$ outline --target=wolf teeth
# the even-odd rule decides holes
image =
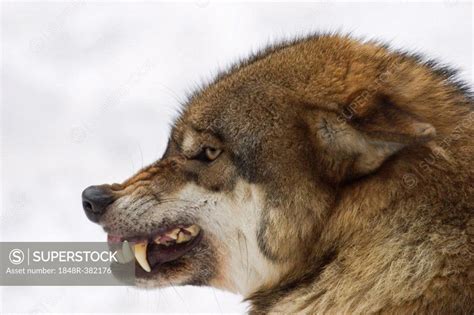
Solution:
[[[129,244],[128,241],[125,240],[122,245],[122,249],[121,252],[125,263],[127,263],[133,260],[134,256]]]
[[[176,228],[169,232],[164,235],[169,238],[167,239],[162,236],[157,236],[153,241],[154,243],[163,245],[168,246],[174,242],[169,240],[171,239],[178,243],[183,243],[189,241],[199,234],[200,228],[196,225],[192,225],[183,229],[179,228]],[[136,260],[142,269],[147,272],[151,272],[151,268],[148,262],[147,257],[147,253],[148,241],[142,241],[134,244],[134,255]],[[122,256],[125,263],[133,259],[133,255],[131,252],[130,246],[128,242],[124,241],[120,252],[120,256]]]
[[[184,233],[182,232],[181,231],[178,235],[178,239],[177,237],[176,243],[181,243],[186,242],[192,239],[192,236]]]
[[[120,264],[124,264],[126,263],[124,258],[123,255],[122,249],[117,249],[116,251],[117,255],[116,253],[117,262]]]
[[[146,242],[142,242],[140,243],[136,243],[134,246],[134,251],[135,257],[140,266],[147,272],[151,272],[151,268],[147,260],[147,249],[148,243]]]
[[[193,237],[194,237],[199,233],[200,229],[197,225],[192,225],[186,228],[185,229],[190,232]]]
[[[174,229],[170,232],[166,234],[166,235],[175,240],[177,240],[179,232],[180,232],[180,228],[176,228]]]

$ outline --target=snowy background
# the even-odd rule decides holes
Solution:
[[[419,4],[401,3],[265,3],[221,4],[211,1],[203,0],[180,4],[147,2],[3,2],[1,8],[1,192],[0,234],[2,241],[101,241],[106,237],[100,228],[87,220],[81,207],[80,194],[85,187],[92,184],[119,182],[160,156],[165,147],[170,122],[179,103],[187,92],[233,61],[276,40],[319,30],[336,30],[384,40],[396,47],[420,51],[463,69],[462,77],[473,84],[472,57],[473,19],[472,4],[453,1]],[[1,313],[22,312],[33,313],[54,312],[119,312],[244,313],[247,307],[240,297],[214,289],[188,287],[149,291],[118,287],[2,287],[0,293]]]

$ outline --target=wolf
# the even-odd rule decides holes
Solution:
[[[167,148],[162,157],[121,184],[91,186],[82,192],[83,207],[89,219],[102,225],[111,243],[133,242],[136,262],[136,282],[139,287],[151,288],[178,285],[210,286],[240,294],[251,304],[249,313],[257,314],[474,314],[474,192],[473,99],[470,86],[458,80],[455,71],[421,56],[395,50],[383,44],[335,34],[317,34],[272,45],[222,72],[191,95],[173,125]]]

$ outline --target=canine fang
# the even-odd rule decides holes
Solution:
[[[135,257],[140,266],[146,271],[149,272],[151,271],[151,268],[147,260],[147,249],[148,243],[146,242],[142,242],[134,245],[135,255]]]

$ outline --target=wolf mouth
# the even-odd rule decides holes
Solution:
[[[108,234],[108,242],[112,245],[124,242],[123,243],[121,252],[123,256],[131,256],[131,252],[128,242],[133,242],[133,253],[136,263],[142,269],[148,273],[158,272],[162,264],[176,260],[183,256],[197,246],[200,242],[202,238],[202,229],[197,225],[193,224],[186,226],[180,225],[146,236],[139,236],[124,238],[124,237]]]

